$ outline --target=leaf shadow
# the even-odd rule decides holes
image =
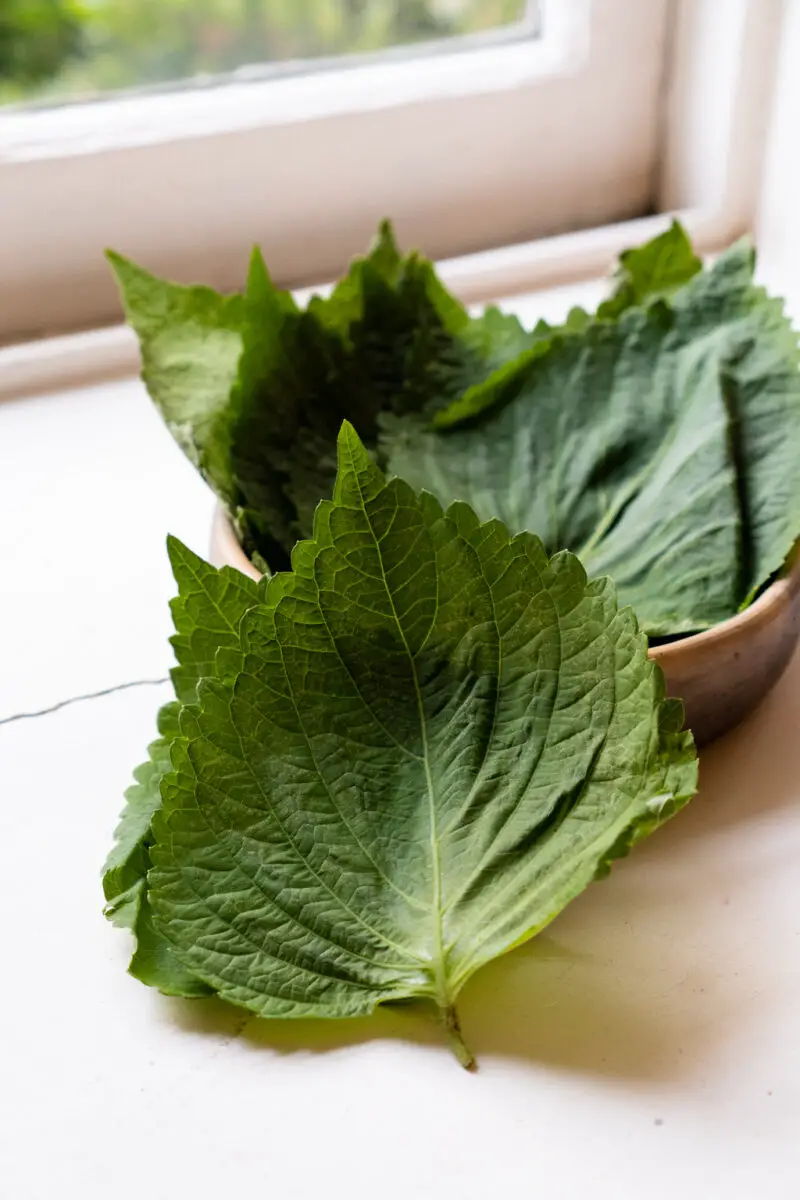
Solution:
[[[711,1041],[722,1036],[726,1025],[736,1017],[734,1009],[701,1013],[686,998],[701,995],[712,982],[698,963],[684,967],[677,956],[668,967],[643,945],[644,939],[629,927],[628,935],[617,925],[609,936],[597,922],[592,937],[583,939],[582,950],[570,951],[565,943],[555,957],[541,936],[498,961],[473,978],[461,1001],[462,1026],[476,1054],[511,1058],[565,1072],[642,1081],[672,1080],[691,1074],[700,1051],[707,1052]]]
[[[446,1046],[432,1009],[417,1004],[382,1006],[373,1016],[335,1019],[261,1019],[216,997],[202,1000],[184,1000],[161,997],[170,1021],[187,1033],[209,1035],[226,1045],[236,1040],[253,1050],[267,1050],[284,1055],[313,1055],[343,1051],[375,1042],[391,1041],[404,1042],[422,1047]]]
[[[610,878],[589,888],[543,934],[473,977],[461,1001],[462,1021],[477,1051],[515,1057],[586,1073],[638,1078],[668,1078],[692,1074],[699,1062],[718,1052],[735,1033],[749,993],[761,992],[761,1020],[768,1023],[769,1013],[760,978],[746,979],[747,965],[738,962],[736,904],[744,876],[757,883],[794,851],[770,840],[768,852],[754,856],[740,834],[742,825],[777,822],[786,809],[797,806],[797,781],[800,777],[800,652],[772,692],[741,726],[700,753],[700,791],[686,809],[615,868]],[[735,988],[719,982],[720,961],[737,977]],[[708,947],[719,953],[709,962]]]
[[[759,988],[759,980],[742,978],[736,988],[721,985],[707,951],[729,938],[728,963],[736,958],[736,913],[724,914],[742,879],[741,837],[733,844],[741,823],[776,820],[784,808],[796,803],[800,762],[800,656],[770,695],[741,727],[701,753],[701,790],[686,810],[626,860],[616,864],[610,878],[589,888],[543,934],[485,967],[467,985],[458,1001],[465,1037],[481,1064],[497,1057],[572,1073],[642,1081],[689,1078],[710,1055],[724,1054],[726,1042],[735,1035],[747,994]],[[218,1000],[184,1001],[162,999],[169,1019],[186,1032],[213,1036],[225,1045],[235,1040],[252,1051],[304,1055],[339,1053],[379,1041],[394,1041],[448,1053],[442,1027],[419,1005],[383,1007],[374,1017],[334,1020],[266,1021]],[[748,872],[769,872],[775,860],[748,861]],[[759,1019],[769,1022],[769,1004],[765,1001]]]
[[[797,781],[800,776],[800,649],[782,677],[758,707],[736,729],[700,751],[700,786],[698,794],[678,820],[672,821],[653,839],[637,850],[637,857],[651,853],[665,853],[682,842],[709,834],[718,835],[720,831],[746,822],[768,820],[797,803]]]

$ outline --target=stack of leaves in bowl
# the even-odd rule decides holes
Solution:
[[[242,295],[168,284],[112,254],[129,321],[141,340],[145,382],[173,434],[217,494],[260,581],[206,564],[175,541],[169,547],[180,595],[173,603],[176,701],[160,712],[159,735],[130,792],[105,877],[108,915],[137,935],[132,973],[170,995],[220,995],[263,1016],[352,1016],[409,998],[435,1006],[463,1063],[472,1062],[459,1031],[454,999],[474,970],[534,935],[618,856],[683,806],[696,787],[696,756],[679,701],[665,699],[661,670],[648,659],[648,640],[707,630],[749,604],[780,569],[800,530],[800,383],[796,341],[778,303],[753,284],[753,249],[739,242],[704,271],[679,225],[622,258],[613,293],[594,315],[573,309],[563,326],[528,329],[495,308],[473,318],[448,294],[426,259],[399,254],[389,226],[327,298],[314,297],[305,310],[273,285],[257,251]]]

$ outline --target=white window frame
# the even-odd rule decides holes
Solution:
[[[800,158],[797,152],[796,118],[800,112],[800,3],[788,3],[782,34],[773,103],[773,115],[765,145],[765,158],[755,230],[759,254],[759,273],[773,292],[785,298],[787,310],[796,323],[800,323],[800,228],[797,199],[800,194]]]
[[[653,130],[660,97],[660,72],[669,0],[543,0],[542,37],[289,77],[155,95],[127,96],[55,110],[0,113],[0,341],[107,322],[119,314],[118,301],[101,250],[109,244],[161,273],[183,280],[199,278],[226,290],[241,286],[251,245],[259,241],[276,279],[295,286],[333,276],[369,241],[381,217],[394,217],[401,240],[439,258],[623,219],[644,211],[651,197],[655,164]]]
[[[659,173],[648,157],[650,177],[626,198],[635,213],[648,201],[661,215],[605,224],[589,217],[584,231],[542,238],[540,206],[520,228],[525,241],[506,236],[483,240],[511,241],[510,245],[441,262],[442,276],[464,300],[478,302],[603,275],[620,250],[655,233],[674,211],[684,220],[701,251],[710,253],[754,226],[785,6],[779,0],[666,0],[662,16],[669,16],[674,34],[664,79],[658,79]],[[293,282],[336,275],[344,255],[360,250],[381,212],[339,194],[323,231],[316,230],[306,208],[299,211],[296,231],[282,248],[253,211],[225,223],[231,239],[214,240],[199,253],[195,227],[175,245],[158,244],[159,225],[152,220],[152,198],[137,209],[143,241],[110,239],[154,269],[224,287],[240,286],[250,243],[262,241],[277,277]],[[136,371],[136,345],[127,330],[116,327],[0,351],[0,396],[72,384]],[[53,256],[53,239],[39,253],[30,243],[36,219],[19,222],[2,244],[9,227],[0,217],[0,280],[5,272],[4,302],[18,313],[35,302],[41,315],[44,295],[55,293],[55,303],[44,309],[59,316],[65,289],[74,295],[74,264]],[[560,58],[550,44],[549,77],[540,65],[534,79],[498,93],[503,104],[519,100],[521,88],[535,89],[540,102],[549,86],[586,72],[585,17],[611,19],[630,14],[631,0],[550,0],[562,15]],[[440,193],[416,178],[400,195],[420,203],[417,212],[400,206],[400,231],[404,241],[423,245],[429,254],[447,254],[452,239],[481,244],[469,207],[441,212]],[[0,191],[12,165],[21,169],[22,199],[36,177],[25,173],[73,162],[71,147],[60,159],[36,154],[20,140],[15,151],[19,162],[0,165]],[[427,104],[391,97],[387,78],[381,100],[383,114],[422,126]],[[108,187],[111,156],[128,153],[96,144],[94,152],[74,154],[74,166],[93,170]],[[103,265],[100,275],[83,275],[80,287],[99,308],[98,321],[108,319],[108,282]],[[152,142],[147,146],[167,163],[179,153],[203,147],[202,138],[187,136],[183,142]],[[569,223],[581,225],[570,190],[554,176],[550,187]],[[491,213],[497,233],[521,198],[501,196]],[[474,80],[459,94],[453,75],[446,104],[473,100]],[[293,128],[321,136],[329,123],[300,117]],[[557,147],[563,159],[581,162],[583,146],[573,143]],[[6,267],[28,258],[27,281],[20,290],[20,277]],[[56,207],[52,214],[62,236],[69,218]],[[219,136],[265,136],[263,124],[254,130]],[[354,118],[365,119],[350,93]],[[0,337],[8,318],[0,309]],[[636,148],[641,170],[642,142]],[[486,82],[483,97],[493,95]]]

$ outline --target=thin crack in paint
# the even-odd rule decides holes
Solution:
[[[156,686],[165,684],[169,682],[169,676],[159,678],[138,680],[123,683],[93,692],[79,695],[62,700],[52,705],[39,710],[14,714],[0,719],[0,726],[22,720],[32,719],[54,713],[73,704],[96,699],[129,689],[148,686]]]

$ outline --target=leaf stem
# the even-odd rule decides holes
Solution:
[[[467,1070],[472,1071],[476,1070],[477,1064],[473,1055],[464,1042],[458,1016],[455,1005],[451,1004],[441,1009],[442,1018],[451,1048],[460,1064]]]

